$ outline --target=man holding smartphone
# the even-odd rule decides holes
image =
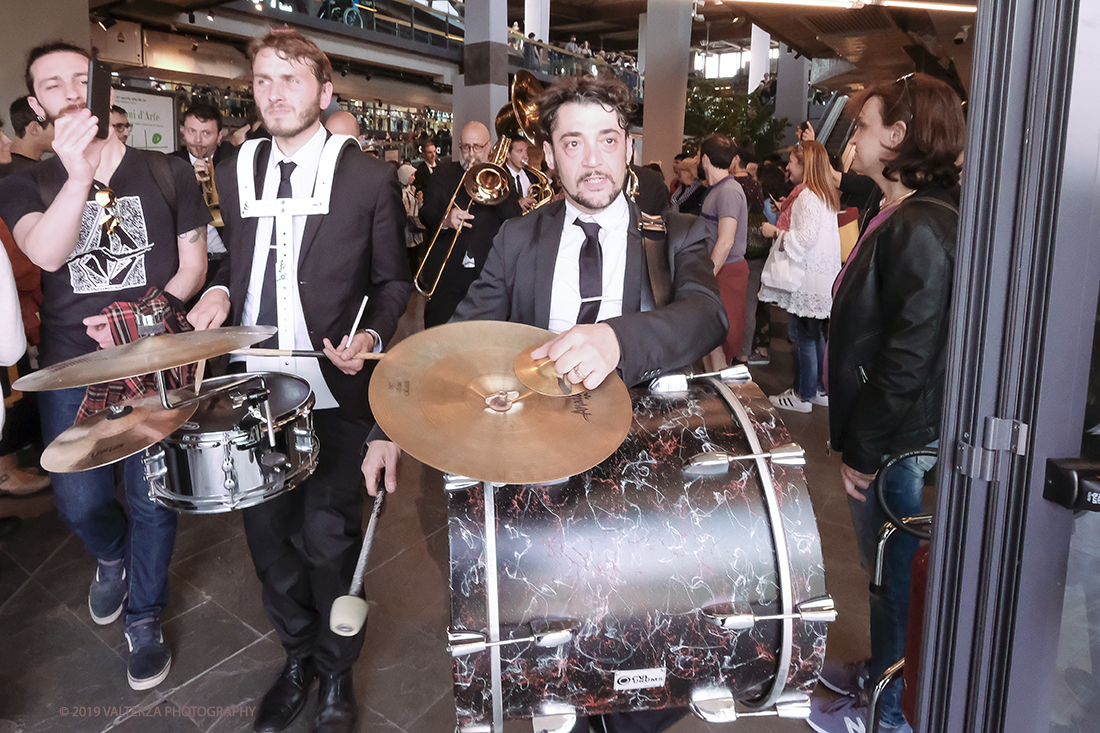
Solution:
[[[106,133],[110,102],[109,82],[95,115],[89,108],[89,55],[84,49],[61,41],[32,49],[24,72],[34,112],[55,125],[54,158],[0,182],[0,215],[11,230],[20,249],[42,270],[40,363],[45,367],[113,344],[107,317],[100,312],[115,301],[137,301],[155,286],[179,309],[203,284],[206,268],[205,233],[210,217],[190,167],[178,159],[125,146],[117,136]],[[125,612],[125,634],[129,651],[127,671],[130,686],[138,690],[153,688],[167,676],[172,656],[161,634],[160,615],[168,600],[167,571],[175,540],[176,514],[150,501],[140,457],[134,455],[123,463],[128,512],[115,500],[113,466],[75,473],[51,474],[58,513],[98,563],[89,594],[89,611],[96,624],[110,624]],[[38,400],[46,444],[74,423],[84,396],[84,388],[42,392]]]

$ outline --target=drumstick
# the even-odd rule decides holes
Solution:
[[[313,358],[322,358],[326,356],[323,351],[309,350],[293,350],[258,348],[237,349],[230,353],[248,356],[278,357]],[[356,354],[353,358],[369,360],[379,360],[385,356],[385,352],[364,352]]]
[[[350,346],[351,341],[356,332],[368,301],[369,295],[364,295],[361,305],[352,327],[348,334],[345,347]]]
[[[194,389],[195,394],[198,395],[201,393],[201,387],[204,375],[206,359],[198,361],[195,374]]]

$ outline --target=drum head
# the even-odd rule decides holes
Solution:
[[[241,395],[251,390],[261,388],[259,376],[263,378],[263,385],[270,391],[271,414],[277,418],[293,413],[309,400],[312,393],[308,381],[292,374],[260,373],[232,374],[205,380],[202,385],[201,393],[206,395],[249,377],[256,378],[202,400],[194,416],[174,435],[229,432],[235,430],[248,411],[246,405],[234,406],[234,395]]]

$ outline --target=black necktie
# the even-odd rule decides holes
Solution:
[[[257,314],[256,325],[271,325],[278,326],[278,320],[275,277],[277,253],[277,222],[273,219],[271,240]],[[277,198],[293,198],[291,176],[296,164],[290,161],[279,162],[281,177],[277,193]],[[266,346],[276,342],[278,337],[274,336],[261,345]]]
[[[578,218],[573,222],[584,231],[585,239],[580,251],[579,262],[579,289],[582,300],[577,319],[577,324],[590,324],[595,323],[600,309],[602,292],[602,251],[599,241],[599,223],[582,221]]]

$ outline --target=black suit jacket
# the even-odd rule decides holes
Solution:
[[[298,286],[304,315],[313,348],[320,350],[326,337],[336,345],[352,326],[364,295],[371,296],[360,326],[376,331],[386,346],[392,340],[412,291],[404,240],[405,215],[394,166],[349,147],[343,150],[336,168],[329,214],[308,216],[299,255]],[[240,217],[236,160],[218,166],[215,173],[225,225],[224,238],[228,252],[212,282],[229,288],[231,304],[231,324],[240,325],[252,265],[258,219]],[[319,360],[323,376],[340,406],[357,418],[369,418],[368,390],[370,369],[365,368],[356,375],[345,375],[326,358]],[[257,153],[255,171],[257,197],[262,195],[263,175],[269,159],[271,142],[265,140]]]
[[[666,216],[672,287],[670,302],[664,308],[652,309],[653,297],[641,235],[637,227],[639,209],[631,203],[622,316],[605,321],[615,330],[621,349],[620,374],[628,387],[654,378],[663,373],[685,367],[720,345],[727,335],[728,322],[708,253],[708,234],[704,221],[696,217],[673,213]],[[557,201],[502,226],[480,277],[473,285],[451,320],[498,320],[522,323],[542,328],[548,328],[552,285],[558,249],[566,215],[565,201]]]
[[[415,175],[413,183],[415,191],[425,192],[434,172],[433,169],[430,169],[425,161],[421,161],[415,168]],[[444,161],[437,159],[436,170]]]
[[[472,202],[464,187],[455,198],[456,205],[464,209],[470,204],[469,212],[474,216],[471,228],[463,230],[459,237],[454,251],[446,264],[439,288],[440,292],[459,290],[464,293],[483,268],[496,235],[503,223],[509,219],[522,215],[522,210],[515,195],[511,195],[499,204],[492,206]],[[430,234],[434,234],[443,218],[448,203],[458,187],[465,172],[461,165],[450,161],[440,163],[431,177],[420,214],[421,220]],[[429,262],[431,271],[448,248],[438,245]],[[475,264],[475,268],[462,268],[463,252],[470,255]],[[454,230],[444,230],[439,237],[441,244],[449,244]]]

